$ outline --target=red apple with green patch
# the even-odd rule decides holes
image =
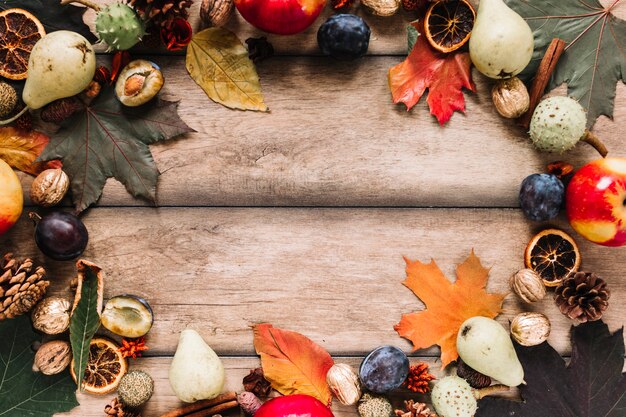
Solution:
[[[626,158],[605,158],[589,163],[576,172],[568,186],[566,194],[566,207],[569,220],[573,228],[581,235],[592,242],[607,246],[621,246],[626,245]]]
[[[309,27],[317,18],[326,4],[326,0],[234,0],[235,5],[240,14],[251,24],[259,29],[271,33],[283,35],[291,35],[302,31]]]
[[[23,207],[23,196],[21,184],[17,176],[11,167],[7,163],[0,159],[0,235],[2,235],[10,229],[20,217]]]

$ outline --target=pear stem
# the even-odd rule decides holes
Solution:
[[[497,385],[492,385],[484,388],[472,390],[476,399],[481,399],[485,397],[490,395],[509,391],[511,387],[501,384],[495,384]]]
[[[9,124],[16,120],[24,114],[29,109],[28,107],[24,107],[21,111],[14,116],[8,119],[2,120],[0,120],[0,126]]]
[[[100,10],[100,7],[95,3],[89,0],[61,0],[61,5],[66,5],[72,3],[76,3],[81,4],[96,11],[96,12]]]
[[[589,144],[595,148],[600,154],[604,158],[608,155],[608,150],[601,140],[593,133],[589,130],[585,130],[585,133],[581,139],[583,141]]]

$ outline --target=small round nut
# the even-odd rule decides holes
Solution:
[[[56,340],[45,343],[40,346],[35,355],[33,371],[37,372],[38,371],[46,375],[55,375],[65,370],[70,363],[72,358],[71,351],[71,347],[69,343],[65,341]]]
[[[540,300],[544,298],[546,294],[546,287],[541,277],[532,269],[522,269],[510,278],[510,286],[514,293],[522,300],[527,303],[532,303]]]
[[[330,389],[340,402],[345,405],[353,405],[357,403],[361,397],[362,394],[360,381],[358,376],[348,364],[334,364],[329,370],[327,374],[326,379]]]
[[[528,111],[530,103],[530,99],[528,91],[523,82],[517,77],[514,77],[506,79],[498,80],[492,88],[492,100],[496,109],[500,115],[506,118],[518,118]]]
[[[385,17],[394,15],[398,11],[400,7],[400,0],[361,0],[361,4],[365,7],[366,10],[372,14],[377,16],[381,16]]]
[[[225,25],[232,15],[234,8],[234,0],[202,0],[200,11],[201,20],[206,27],[220,27]]]
[[[70,313],[72,305],[69,300],[58,296],[53,296],[43,299],[33,310],[31,316],[34,328],[39,331],[51,335],[55,335],[65,332],[69,327],[71,314]]]
[[[517,315],[511,323],[511,334],[515,341],[521,345],[526,346],[535,346],[546,341],[549,336],[551,329],[551,325],[548,317],[540,313],[530,312],[526,312]]]
[[[69,177],[59,168],[55,169],[49,169],[40,173],[33,182],[30,189],[30,197],[32,203],[45,207],[50,207],[60,203],[68,191],[70,183]]]

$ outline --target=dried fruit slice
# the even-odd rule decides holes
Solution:
[[[89,356],[85,372],[85,376],[83,380],[85,392],[93,394],[103,395],[114,391],[118,386],[122,377],[125,375],[128,369],[127,361],[123,356],[118,345],[114,342],[105,338],[93,338],[90,343]],[[76,381],[76,376],[74,368],[74,360],[72,361],[70,369],[72,377]]]
[[[12,8],[0,12],[0,76],[15,80],[21,80],[27,78],[27,72],[28,62],[32,49],[37,41],[41,39],[45,34],[44,27],[38,19],[28,11],[17,8]]]
[[[428,9],[424,19],[425,23],[425,34],[426,38],[432,47],[441,52],[448,53],[458,49],[464,45],[469,40],[475,19],[475,11],[471,5],[465,0],[455,1],[440,0],[433,3]]]
[[[559,285],[563,279],[578,271],[581,261],[579,249],[577,244],[571,236],[559,229],[546,229],[533,237],[528,244],[525,251],[525,263],[526,267],[534,270],[541,276],[546,286],[551,287],[555,287]]]

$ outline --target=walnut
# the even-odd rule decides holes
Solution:
[[[71,361],[71,348],[69,342],[57,340],[42,344],[37,351],[34,360],[33,370],[37,372],[38,371],[46,375],[55,375],[65,370]]]
[[[525,302],[530,303],[538,301],[544,298],[546,294],[546,289],[542,279],[533,269],[522,269],[510,278],[510,284],[511,288],[516,295]]]
[[[202,0],[200,14],[201,19],[204,25],[210,27],[220,27],[226,24],[232,14],[234,7],[234,0]]]
[[[399,10],[400,6],[400,0],[362,0],[361,3],[365,8],[369,12],[374,15],[379,16],[392,16]]]
[[[327,382],[332,392],[343,405],[352,405],[356,404],[362,395],[360,382],[359,378],[349,365],[343,364],[334,364],[329,370],[326,377]]]
[[[517,77],[500,80],[492,87],[492,99],[495,107],[499,114],[506,118],[518,118],[528,111],[530,103],[530,99],[528,91],[523,82]]]
[[[511,324],[511,334],[515,340],[515,341],[524,346],[533,346],[538,345],[546,341],[549,336],[551,329],[551,325],[549,319],[541,313],[528,312],[519,314],[515,317]]]
[[[69,328],[70,320],[70,312],[72,304],[67,299],[56,296],[52,296],[46,298],[39,303],[34,309],[31,316],[34,328],[37,330],[46,334],[53,335],[63,333]]]
[[[60,203],[67,192],[70,184],[69,177],[59,168],[55,169],[49,169],[40,173],[33,182],[30,189],[30,196],[32,203],[45,207],[50,207]]]

